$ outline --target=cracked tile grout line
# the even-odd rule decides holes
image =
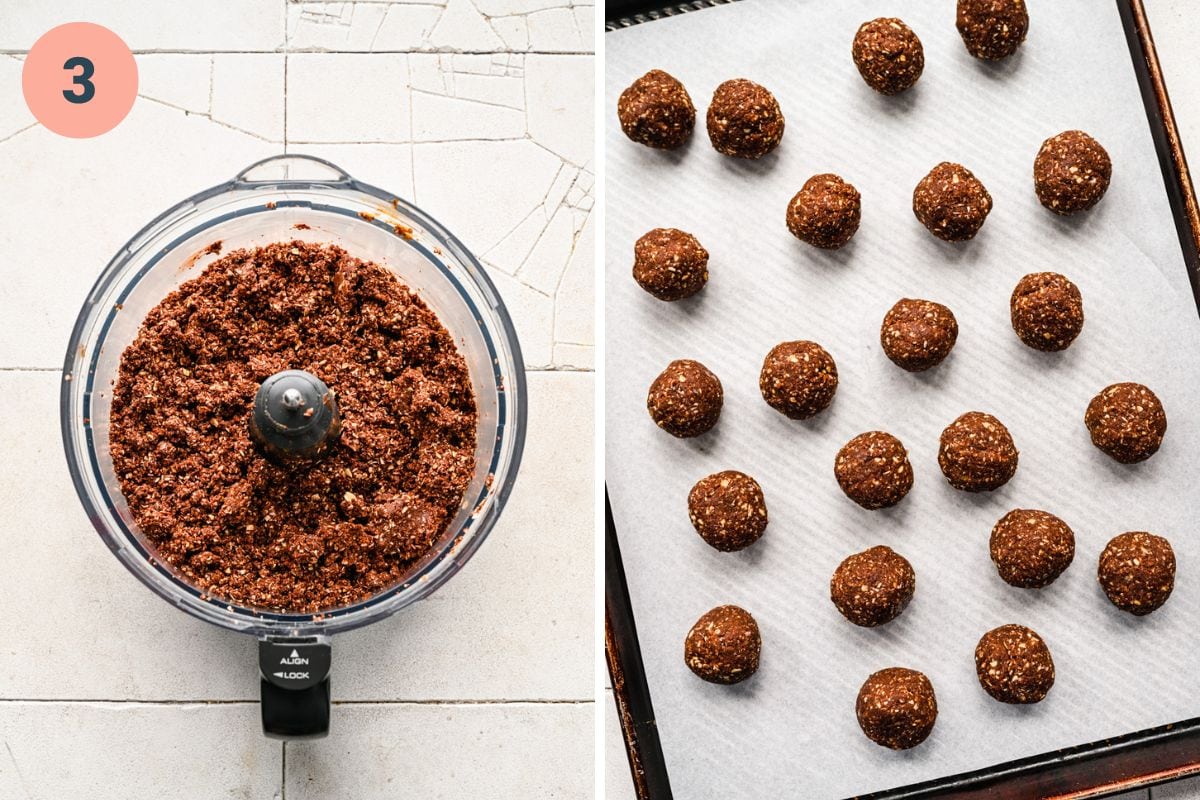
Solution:
[[[286,756],[287,748],[287,742],[286,740],[281,743],[281,769],[280,800],[286,800],[287,762]]]

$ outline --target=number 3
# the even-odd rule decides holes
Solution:
[[[80,73],[73,76],[72,83],[79,87],[79,91],[73,91],[63,90],[63,95],[68,102],[76,104],[86,103],[94,97],[95,87],[90,79],[94,74],[94,64],[90,59],[80,56],[75,56],[66,61],[63,68],[67,70],[81,69]]]

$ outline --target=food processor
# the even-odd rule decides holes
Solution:
[[[331,635],[378,621],[432,593],[459,570],[480,546],[502,512],[521,461],[526,421],[526,385],[518,340],[505,306],[477,259],[437,221],[397,196],[358,181],[328,161],[303,155],[281,155],[258,161],[227,182],[205,190],[164,212],[139,232],[111,260],[88,295],[71,332],[61,391],[61,428],[67,460],[76,491],[94,527],[126,568],[159,596],[199,619],[258,638],[263,731],[276,738],[313,738],[327,734],[330,720]],[[296,239],[339,245],[353,256],[385,267],[423,299],[454,338],[468,368],[477,401],[476,469],[458,510],[433,548],[397,584],[357,603],[304,615],[236,605],[204,593],[155,556],[154,548],[139,530],[119,486],[108,445],[112,394],[122,353],[137,335],[144,316],[178,286],[197,275],[218,253]],[[326,388],[317,376],[284,372],[267,380],[248,409],[247,433],[273,444],[279,452],[304,455],[332,443],[337,431],[336,386]],[[327,407],[313,424],[289,425],[287,415],[310,394]]]

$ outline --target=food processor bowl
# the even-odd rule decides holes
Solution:
[[[260,637],[264,731],[286,737],[321,735],[328,726],[329,635],[379,620],[431,594],[465,564],[493,527],[512,488],[522,454],[526,415],[526,386],[519,344],[510,318],[493,284],[472,254],[438,222],[397,196],[355,180],[330,162],[307,156],[282,154],[253,164],[232,180],[205,190],[164,212],[134,236],[106,266],[78,314],[66,355],[61,396],[61,428],[68,465],[78,496],[96,530],[129,571],[159,595],[190,614],[215,625]],[[306,615],[237,605],[205,594],[160,560],[137,526],[121,492],[108,447],[111,403],[121,355],[136,336],[146,314],[181,284],[195,277],[222,252],[295,239],[340,245],[352,255],[390,270],[428,304],[455,340],[469,370],[478,406],[476,469],[459,508],[437,544],[397,584],[363,601]]]

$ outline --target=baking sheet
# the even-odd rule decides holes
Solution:
[[[1191,501],[1200,455],[1200,420],[1194,399],[1200,367],[1200,325],[1116,5],[1092,0],[1030,0],[1031,33],[1018,55],[997,65],[972,60],[956,35],[953,3],[746,0],[606,34],[606,475],[667,768],[677,798],[843,797],[927,780],[1199,715],[1194,629],[1200,610],[1200,562]],[[854,719],[855,694],[868,673],[893,664],[921,669],[935,683],[941,715],[931,738],[913,751],[892,753],[863,738]],[[1064,517],[1077,534],[1076,562],[1053,586],[1037,591],[1014,589],[998,579],[986,545],[993,522],[1013,507],[1043,508]],[[1094,581],[1097,557],[1111,535],[1140,528],[1169,536],[1180,562],[1176,590],[1165,608],[1138,620],[1111,607]],[[1104,143],[1114,162],[1114,181],[1104,201],[1088,215],[1064,220],[1041,209],[1032,190],[1032,161],[1043,138],[1078,126]],[[828,600],[828,578],[844,556],[883,542],[910,558],[917,572],[916,598],[900,619],[878,630],[859,629],[843,620]],[[1170,426],[1162,451],[1142,466],[1119,466],[1091,447],[1081,416],[1094,392],[1121,379],[1145,382],[1164,402]],[[720,554],[701,542],[686,518],[686,494],[698,477],[728,467],[752,473],[764,487],[771,521],[763,540],[740,554]],[[1057,663],[1057,683],[1045,701],[1029,708],[992,702],[975,680],[972,650],[982,632],[1009,621],[1029,625],[1045,638]],[[1020,469],[1008,486],[985,496],[960,493],[947,486],[936,463],[938,434],[967,409],[992,412],[1008,425],[1021,451]],[[783,145],[757,163],[725,159],[708,145],[702,121],[713,88],[732,76],[752,78],[775,92],[788,122]],[[764,404],[756,386],[762,357],[778,341],[805,338],[821,342],[837,360],[842,383],[831,409],[808,423],[787,420]],[[714,687],[695,678],[682,662],[683,635],[702,612],[727,601],[745,606],[760,622],[764,640],[761,672],[739,687]],[[619,91],[650,68],[662,68],[684,81],[698,108],[697,134],[683,152],[655,152],[625,140],[614,115]],[[863,511],[840,493],[832,474],[833,455],[849,437],[878,427],[898,435],[910,451],[916,486],[900,507],[878,512]],[[1059,270],[1081,286],[1087,319],[1081,338],[1064,354],[1042,354],[1022,346],[1010,329],[1007,298],[1023,273]],[[655,428],[644,408],[647,386],[670,359],[696,357],[722,377],[727,402],[718,428],[700,439],[676,440]],[[942,159],[963,162],[990,188],[996,206],[978,238],[961,246],[935,241],[911,215],[911,190]],[[711,252],[709,286],[695,299],[664,305],[640,291],[629,275],[635,238],[658,225],[691,230]],[[934,299],[953,308],[962,330],[955,350],[941,368],[907,375],[888,361],[878,346],[878,326],[887,308],[902,295]],[[849,57],[850,40],[861,21],[886,14],[904,17],[925,43],[926,71],[916,88],[898,98],[879,97],[862,82]],[[787,202],[811,174],[838,172],[863,192],[863,225],[851,244],[837,253],[817,251],[791,237],[783,222]]]

